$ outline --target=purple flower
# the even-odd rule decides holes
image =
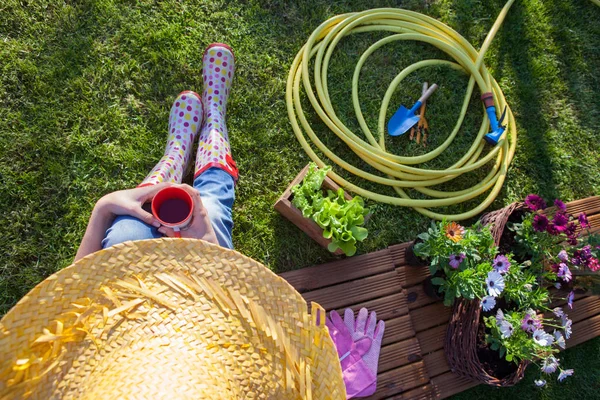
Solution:
[[[578,219],[581,227],[584,228],[588,228],[590,227],[588,219],[586,214],[582,212],[582,213],[579,214]]]
[[[569,221],[567,216],[564,213],[560,212],[555,214],[552,221],[555,229],[559,232],[563,232],[567,229],[567,225]]]
[[[559,289],[563,286],[558,282],[557,282],[553,285],[557,288],[555,289]]]
[[[574,293],[574,291],[572,291],[568,294],[567,299],[567,303],[570,309],[573,309]]]
[[[564,231],[565,234],[570,237],[576,236],[577,225],[571,222],[569,222],[566,227]]]
[[[564,202],[563,203],[560,199],[556,199],[554,202],[554,204],[557,208],[559,210],[563,212],[564,212],[568,209],[567,208]]]
[[[548,234],[555,236],[559,234],[560,233],[554,224],[550,222],[547,227],[546,230]]]
[[[534,312],[531,316],[528,312],[528,315],[527,313],[522,321],[521,328],[525,331],[527,332],[532,333],[536,330],[541,328],[542,327],[542,323],[537,318],[537,317]]]
[[[457,269],[465,258],[467,256],[463,253],[461,253],[457,255],[450,255],[450,259],[449,263],[450,265],[453,269]]]
[[[528,206],[530,210],[534,211],[541,210],[546,208],[546,204],[544,200],[539,196],[534,194],[529,194],[525,199],[525,204]]]
[[[565,282],[569,282],[572,278],[572,274],[568,267],[566,263],[560,263],[559,268],[557,275],[558,277],[562,278]]]
[[[557,257],[563,262],[568,262],[569,260],[568,254],[565,250],[561,250],[558,254]]]
[[[561,318],[565,315],[562,309],[563,308],[557,307],[552,310],[554,314],[555,315],[560,318]]]
[[[568,369],[566,370],[561,370],[561,371],[558,377],[558,381],[562,382],[562,381],[568,377],[573,375],[574,371],[573,369]]]
[[[570,236],[567,241],[568,244],[572,246],[576,246],[578,243],[577,236]]]
[[[594,258],[589,245],[585,245],[582,249],[574,251],[574,253],[571,261],[575,265],[582,267],[588,267],[589,269],[590,264]]]
[[[511,264],[505,255],[499,255],[494,259],[493,263],[493,267],[495,271],[501,274],[503,274],[507,273],[511,265]]]
[[[546,230],[548,226],[548,219],[545,215],[541,214],[536,214],[534,217],[532,225],[533,225],[534,230],[538,232],[542,232]]]
[[[499,324],[504,321],[504,314],[502,310],[500,309],[498,309],[496,315],[496,320],[498,324]]]

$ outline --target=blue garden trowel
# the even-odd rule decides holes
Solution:
[[[420,116],[415,114],[419,109],[424,101],[426,101],[438,86],[434,83],[419,99],[413,106],[412,108],[408,109],[406,107],[402,106],[398,109],[390,119],[387,126],[389,135],[394,136],[399,136],[405,133],[420,120]]]

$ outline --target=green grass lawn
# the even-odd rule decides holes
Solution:
[[[137,186],[163,153],[170,103],[183,89],[201,90],[202,50],[213,41],[227,42],[235,49],[238,66],[227,118],[233,151],[241,173],[234,210],[234,244],[239,251],[280,272],[327,261],[333,257],[275,212],[272,204],[308,160],[291,130],[285,104],[285,84],[292,59],[314,29],[326,19],[337,14],[379,7],[401,7],[430,15],[446,23],[479,48],[503,5],[503,0],[311,1],[133,1],[89,0],[64,4],[53,0],[3,1],[0,9],[0,223],[4,231],[0,239],[0,316],[47,275],[71,264],[95,201],[110,191]],[[512,7],[485,60],[502,89],[519,123],[517,153],[500,196],[491,208],[499,208],[532,192],[568,200],[600,194],[600,8],[585,0],[520,0]],[[532,370],[523,383],[512,389],[477,388],[456,398],[553,398],[577,396],[582,399],[600,398],[600,338],[566,352],[565,365],[576,368],[575,376],[564,384],[552,384],[546,392],[532,389]],[[396,95],[396,102],[413,102],[424,79],[441,85],[428,107],[432,144],[441,143],[454,125],[468,79],[459,73],[435,67],[410,76]],[[429,46],[415,43],[397,43],[375,53],[364,70],[360,87],[363,111],[374,128],[381,99],[392,77],[402,68],[421,59],[446,56]],[[414,210],[370,202],[374,213],[369,225],[370,237],[358,248],[361,254],[414,238],[430,222]],[[355,35],[342,41],[332,60],[329,78],[331,96],[339,116],[354,130],[358,131],[349,94],[354,64],[366,48],[382,35],[376,33]],[[448,165],[469,146],[483,116],[475,93],[463,130],[449,151],[437,160],[437,166]],[[317,131],[338,155],[355,161],[350,151],[330,136],[315,115],[308,116]],[[405,143],[393,148],[403,154],[417,154],[421,149]],[[484,168],[456,183],[466,187],[485,173]],[[453,212],[471,208],[476,200],[447,210]]]

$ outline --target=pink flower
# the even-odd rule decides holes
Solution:
[[[539,196],[534,194],[529,194],[525,199],[525,204],[528,206],[530,210],[534,211],[541,210],[546,208],[546,204],[544,200]]]
[[[599,260],[595,258],[591,258],[588,264],[588,268],[592,271],[595,272],[599,270],[600,268],[600,262]]]
[[[552,222],[556,230],[560,232],[564,232],[567,228],[568,221],[569,221],[567,216],[563,213],[559,212],[559,213],[555,214]]]
[[[586,214],[582,212],[582,213],[579,214],[578,219],[581,227],[584,228],[588,228],[590,227],[588,219]]]
[[[558,209],[563,212],[567,210],[567,208],[564,202],[563,203],[560,199],[556,199],[554,202],[554,204],[557,208]]]
[[[499,255],[494,259],[493,264],[493,266],[494,270],[501,274],[503,274],[507,273],[511,265],[511,264],[505,255]]]
[[[548,219],[545,215],[541,214],[536,214],[534,217],[533,222],[532,224],[535,231],[542,232],[546,230],[548,226]]]

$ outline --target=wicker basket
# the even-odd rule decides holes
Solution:
[[[523,378],[528,362],[523,360],[518,366],[515,372],[501,379],[489,375],[479,360],[477,353],[477,339],[481,309],[479,300],[472,301],[459,298],[455,303],[452,316],[448,326],[444,346],[447,360],[451,370],[459,375],[490,386],[503,387],[513,386]],[[505,208],[482,215],[481,222],[485,225],[492,225],[491,232],[498,246],[505,226],[510,216],[514,212],[525,208],[524,203],[513,203]]]

